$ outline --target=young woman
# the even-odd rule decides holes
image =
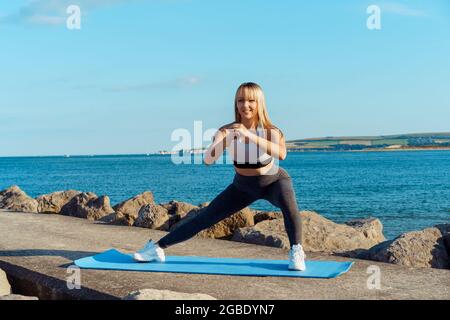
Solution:
[[[263,92],[260,86],[254,83],[244,83],[238,88],[235,98],[235,121],[220,128],[216,133],[211,144],[204,155],[204,161],[206,165],[212,165],[227,149],[234,163],[235,175],[232,183],[223,191],[203,210],[192,219],[176,228],[156,242],[150,240],[145,247],[134,254],[135,260],[142,262],[156,261],[161,262],[165,261],[164,249],[170,246],[191,238],[199,232],[228,217],[259,199],[265,199],[275,206],[281,209],[284,219],[284,224],[290,242],[289,261],[288,268],[294,270],[305,270],[305,255],[301,243],[301,221],[291,178],[285,170],[277,165],[278,160],[284,160],[287,154],[284,136],[280,129],[274,126],[269,119]]]

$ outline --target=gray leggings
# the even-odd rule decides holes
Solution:
[[[191,238],[199,232],[217,223],[249,205],[259,199],[265,199],[275,206],[281,209],[284,219],[284,224],[289,240],[291,246],[295,244],[301,244],[301,221],[291,178],[285,170],[279,167],[276,174],[271,175],[249,176],[244,176],[236,173],[233,182],[223,191],[212,200],[209,205],[193,218],[176,228],[160,239],[157,243],[162,249]]]

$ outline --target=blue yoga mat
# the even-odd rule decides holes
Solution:
[[[115,270],[140,271],[147,272],[171,272],[184,273],[207,274],[237,275],[240,276],[268,276],[291,277],[320,278],[334,278],[348,271],[354,262],[318,261],[306,260],[306,271],[288,270],[288,260],[251,259],[231,258],[222,258],[198,256],[166,256],[165,263],[154,262],[144,263],[134,261],[132,254],[124,254],[114,249],[110,249],[102,253],[92,256],[75,260],[75,264],[81,268],[92,269]]]

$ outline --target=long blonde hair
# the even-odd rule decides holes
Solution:
[[[238,110],[238,101],[239,97],[243,96],[245,98],[255,99],[257,102],[258,110],[257,108],[258,123],[262,128],[267,129],[278,129],[282,137],[283,135],[280,129],[275,126],[271,121],[269,117],[265,101],[265,97],[262,88],[258,84],[251,82],[241,83],[236,92],[234,106],[235,104],[235,121],[241,123],[241,116]]]

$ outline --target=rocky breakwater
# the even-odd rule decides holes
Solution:
[[[322,252],[362,259],[366,259],[417,267],[427,267],[449,269],[450,238],[449,234],[450,224],[443,224],[422,230],[405,233],[392,240],[386,240],[383,234],[383,227],[380,220],[372,217],[348,221],[342,224],[334,222],[313,211],[301,211],[303,243],[306,252]],[[91,192],[83,192],[74,190],[60,191],[40,196],[35,199],[31,198],[16,185],[0,192],[0,209],[38,213],[52,213],[94,220],[109,224],[139,227],[171,232],[192,219],[196,219],[210,203],[195,205],[174,200],[166,203],[156,203],[152,191],[146,191],[113,206],[110,205],[109,196],[98,196]],[[289,250],[289,243],[285,229],[285,223],[282,213],[277,211],[261,211],[245,208],[199,232],[195,237],[221,239],[282,248],[284,250]]]
[[[29,212],[34,213],[38,212],[38,202],[34,199],[29,196],[17,186],[14,185],[4,190],[0,191],[0,208],[12,211],[23,212]]]
[[[303,248],[307,251],[314,252],[345,252],[356,249],[369,248],[385,240],[382,230],[383,228],[379,219],[371,218],[350,221],[345,224],[337,224],[313,211],[301,211],[300,213],[302,220]],[[285,228],[285,222],[283,216],[280,212],[260,212],[255,215],[255,220],[259,222],[250,227],[240,228],[235,231],[231,240],[263,245],[278,247],[289,250],[289,243]]]
[[[39,213],[59,214],[94,220],[98,220],[110,215],[114,214],[114,210],[110,205],[110,201],[108,196],[98,196],[94,193],[90,192],[82,192],[74,190],[59,191],[44,195],[38,196],[35,200],[29,196],[17,186],[15,185],[4,190],[0,191],[0,209],[18,212]]]
[[[442,269],[450,269],[450,224],[442,224],[422,230],[404,233],[392,240],[385,241],[366,250],[360,250],[353,255],[357,258],[397,264],[413,267],[428,267]]]

